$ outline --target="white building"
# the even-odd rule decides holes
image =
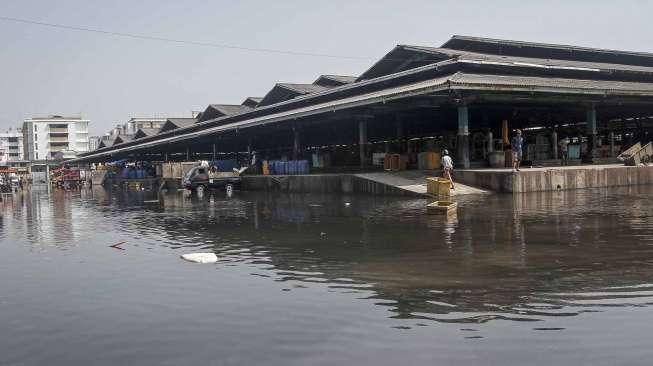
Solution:
[[[37,117],[24,120],[23,127],[23,139],[25,159],[32,161],[57,159],[62,158],[66,159],[73,158],[79,153],[85,152],[89,151],[88,125],[91,121],[77,117],[65,117],[56,115],[47,117]]]
[[[160,129],[166,122],[168,118],[131,118],[125,125],[124,134],[129,135],[134,135],[138,130],[142,128],[147,129]]]
[[[101,137],[99,136],[93,136],[89,137],[89,151],[93,151],[97,149],[101,140]]]
[[[21,129],[16,130],[10,130],[0,134],[0,163],[5,164],[9,162],[16,161],[24,161],[23,135]]]
[[[117,124],[108,134],[112,140],[118,136],[133,136],[140,128],[147,129],[160,129],[166,122],[168,118],[132,118],[125,123],[121,124]]]

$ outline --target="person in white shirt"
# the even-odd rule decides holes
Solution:
[[[449,180],[451,184],[451,189],[454,189],[454,184],[451,175],[451,173],[453,169],[453,162],[452,158],[448,155],[448,150],[445,149],[443,152],[442,162],[441,162],[443,170],[443,177],[449,179]]]
[[[560,150],[562,159],[562,164],[565,165],[567,164],[568,152],[568,146],[570,142],[569,138],[565,137],[559,141]]]

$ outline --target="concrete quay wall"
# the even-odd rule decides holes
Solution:
[[[587,166],[575,168],[549,168],[523,169],[519,172],[484,170],[463,170],[455,172],[455,180],[468,185],[484,188],[498,192],[515,193],[544,191],[567,190],[653,184],[653,166],[641,167],[615,166]]]
[[[286,175],[282,176],[272,175],[267,176],[259,175],[252,176],[248,175],[242,177],[241,185],[243,190],[260,191],[277,191],[295,193],[359,193],[381,195],[420,196],[420,195],[397,187],[361,178],[351,174],[318,174],[316,175]]]

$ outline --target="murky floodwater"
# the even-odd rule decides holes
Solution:
[[[653,186],[620,189],[520,195],[472,196],[460,199],[458,215],[448,219],[423,214],[425,201],[366,197],[287,195],[237,193],[232,199],[188,200],[177,194],[158,198],[154,192],[112,192],[99,189],[71,192],[33,191],[3,203],[0,225],[0,365],[360,365],[477,364],[526,365],[537,364],[650,365],[652,357],[653,305]],[[179,254],[212,250],[221,258],[217,264],[201,265],[181,261]]]

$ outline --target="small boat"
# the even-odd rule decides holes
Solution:
[[[427,205],[427,214],[438,214],[449,215],[455,213],[457,210],[457,202],[447,201],[436,201]]]

